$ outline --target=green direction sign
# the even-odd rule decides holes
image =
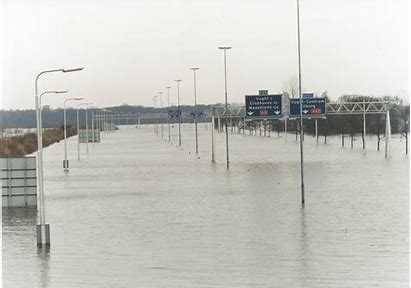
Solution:
[[[259,90],[259,96],[263,96],[268,95],[268,90]]]

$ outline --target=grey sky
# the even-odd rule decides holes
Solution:
[[[4,109],[34,108],[34,79],[37,73],[45,69],[76,66],[84,66],[86,70],[76,73],[47,75],[40,80],[40,90],[67,89],[71,96],[81,96],[99,106],[123,104],[152,106],[152,97],[171,85],[170,98],[172,103],[176,103],[176,79],[181,78],[181,104],[193,104],[193,77],[189,67],[201,67],[197,74],[198,103],[224,102],[223,53],[216,48],[222,44],[234,47],[227,54],[228,84],[228,102],[244,102],[244,94],[255,94],[258,89],[267,89],[271,92],[280,92],[284,82],[297,73],[296,0],[251,1],[235,0],[70,0],[3,0],[2,5],[2,105]],[[301,0],[301,28],[303,89],[309,91],[320,92],[327,90],[332,100],[343,94],[398,95],[408,99],[408,0]],[[47,96],[43,102],[54,107],[62,106],[64,96]]]

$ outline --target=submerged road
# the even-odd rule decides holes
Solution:
[[[178,149],[177,128],[172,128],[172,143],[168,143],[168,129],[164,124],[164,140],[154,134],[153,127],[121,126],[119,131],[103,134],[101,143],[90,144],[88,157],[83,143],[81,161],[77,160],[77,137],[68,139],[70,172],[66,174],[62,170],[63,142],[44,149],[46,221],[51,227],[51,249],[37,250],[35,228],[37,213],[35,209],[3,209],[3,287],[301,287],[409,287],[409,158],[403,154],[403,144],[393,141],[392,158],[384,159],[384,151],[362,150],[359,142],[354,149],[340,147],[339,138],[330,137],[327,145],[315,144],[313,137],[305,137],[306,206],[301,208],[299,186],[299,144],[290,133],[287,143],[273,133],[271,138],[235,134],[230,137],[230,172],[225,167],[224,134],[217,134],[217,163],[211,164],[210,143],[210,129],[201,124],[199,128],[199,156],[194,155],[194,127],[183,124],[182,137],[183,147]]]

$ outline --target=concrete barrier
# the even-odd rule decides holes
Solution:
[[[37,206],[37,193],[36,170],[36,157],[30,156],[31,157],[0,158],[0,173],[2,196],[2,207],[18,207]]]

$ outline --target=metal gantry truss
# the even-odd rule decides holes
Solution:
[[[366,136],[366,115],[375,114],[386,114],[385,137],[385,157],[388,158],[389,154],[389,144],[391,136],[391,129],[389,109],[390,109],[390,102],[386,101],[365,101],[361,102],[332,102],[326,103],[326,115],[363,115],[363,132]],[[259,122],[272,119],[284,120],[285,130],[287,134],[287,119],[295,119],[299,117],[289,117],[289,106],[285,100],[285,104],[282,109],[282,118],[253,119],[246,116],[246,110],[244,105],[229,105],[227,111],[225,111],[225,107],[221,105],[214,106],[212,109],[212,117],[218,119],[218,123],[220,123],[222,119],[226,118],[231,120],[238,119],[243,123],[247,121],[257,121]],[[317,120],[316,123],[316,139],[318,134],[317,125]],[[320,118],[314,118],[303,117],[306,119],[322,119]],[[365,150],[365,141],[363,147]]]
[[[331,102],[326,104],[326,113],[329,114],[362,114],[360,115],[367,114],[386,114],[389,108],[389,102],[335,102]]]
[[[357,114],[386,114],[389,109],[390,103],[388,102],[330,102],[326,104],[326,114],[331,114],[329,115],[338,114],[352,115]],[[225,107],[222,105],[218,105],[213,107],[215,112],[214,116],[223,118],[227,115],[229,117],[246,117],[245,109],[245,105],[228,105],[228,113],[225,113]],[[286,114],[288,114],[289,109],[288,105],[283,105],[282,111],[283,117],[290,117]],[[259,122],[262,119],[258,119]]]

